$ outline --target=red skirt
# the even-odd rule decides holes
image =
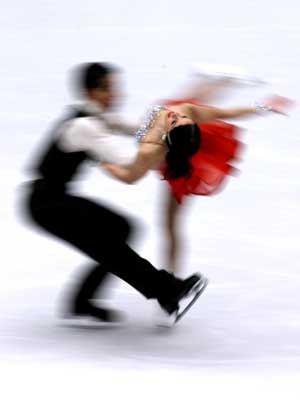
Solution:
[[[236,170],[232,164],[239,159],[244,145],[238,138],[241,129],[238,127],[220,120],[217,120],[204,123],[198,125],[201,132],[201,146],[199,150],[190,160],[193,169],[190,178],[185,178],[169,179],[167,180],[174,195],[178,202],[182,203],[184,196],[191,195],[211,195],[216,193],[223,189],[226,179],[229,175],[233,175]],[[165,106],[172,105],[178,105],[184,103],[201,104],[193,99],[184,99],[164,102]],[[161,171],[164,175],[165,168]]]

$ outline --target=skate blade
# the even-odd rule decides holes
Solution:
[[[199,298],[204,291],[207,286],[209,281],[208,280],[207,278],[203,277],[200,283],[192,289],[193,293],[189,293],[189,296],[193,296],[190,302],[186,305],[182,311],[179,311],[175,319],[174,323],[177,323],[189,310],[195,303]]]

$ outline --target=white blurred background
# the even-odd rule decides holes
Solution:
[[[110,398],[128,397],[139,398],[202,396],[216,398],[227,393],[233,398],[298,398],[297,376],[300,366],[300,255],[299,112],[300,88],[299,5],[297,0],[276,1],[266,0],[225,1],[154,1],[88,0],[83,2],[31,0],[23,1],[1,2],[0,27],[1,61],[0,65],[1,189],[0,205],[1,235],[0,304],[0,367],[5,377],[3,391],[8,390],[6,398],[48,398],[68,396],[74,398],[104,394]],[[192,64],[199,63],[229,64],[243,67],[269,82],[269,86],[257,89],[247,87],[236,92],[221,105],[247,105],[269,93],[278,93],[299,101],[288,117],[274,116],[237,122],[245,129],[247,148],[239,177],[231,179],[225,191],[214,197],[188,198],[181,226],[186,245],[182,269],[183,275],[199,269],[211,279],[205,294],[178,327],[170,332],[159,332],[152,326],[152,305],[126,285],[116,281],[109,296],[118,306],[129,313],[129,325],[121,330],[83,331],[62,328],[57,319],[63,287],[84,267],[85,257],[40,233],[27,224],[20,209],[24,182],[30,178],[26,171],[32,155],[52,123],[61,113],[63,107],[73,101],[68,86],[68,71],[73,65],[86,61],[112,61],[123,67],[127,94],[121,113],[132,120],[139,120],[149,103],[173,93],[185,80]],[[108,178],[95,168],[87,168],[77,190],[114,205],[141,222],[140,236],[134,247],[158,267],[162,267],[161,194],[164,185],[153,173],[136,185],[128,187]]]

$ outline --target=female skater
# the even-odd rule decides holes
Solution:
[[[184,197],[191,194],[200,195],[211,195],[219,191],[225,183],[225,178],[233,172],[232,162],[239,157],[242,144],[237,137],[240,128],[221,120],[267,114],[271,112],[284,114],[285,108],[290,105],[290,100],[278,96],[274,96],[263,103],[250,107],[223,109],[200,104],[198,100],[190,99],[167,102],[163,105],[155,105],[150,108],[143,123],[136,133],[139,146],[135,161],[125,167],[107,163],[101,165],[114,177],[126,183],[131,184],[141,178],[150,170],[159,170],[170,187],[166,205],[166,227],[168,243],[167,260],[168,270],[174,273],[178,273],[177,262],[180,242],[176,225],[180,205],[183,201]]]

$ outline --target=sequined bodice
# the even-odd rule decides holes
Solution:
[[[152,128],[161,110],[165,109],[165,107],[160,105],[153,105],[153,106],[149,108],[143,120],[141,125],[135,134],[136,139],[140,142],[151,128]]]

